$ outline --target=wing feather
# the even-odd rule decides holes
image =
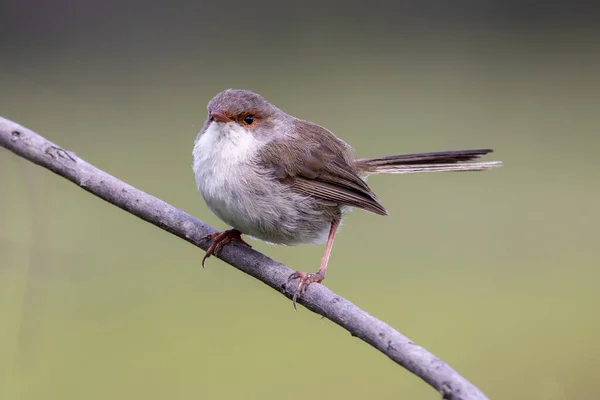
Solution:
[[[296,120],[296,131],[303,135],[288,136],[283,140],[274,140],[264,145],[260,150],[258,155],[259,163],[266,168],[271,169],[274,175],[282,182],[290,185],[293,190],[313,197],[322,204],[326,205],[349,206],[360,208],[381,215],[387,215],[387,211],[379,202],[376,196],[370,189],[366,183],[355,171],[352,149],[329,131],[315,124],[306,121]]]

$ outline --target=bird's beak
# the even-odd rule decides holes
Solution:
[[[222,111],[218,110],[215,110],[211,112],[210,115],[214,121],[226,123],[231,122],[233,121],[228,117]]]

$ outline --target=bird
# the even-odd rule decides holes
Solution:
[[[218,94],[208,103],[206,120],[193,145],[193,169],[197,188],[209,209],[221,220],[231,228],[205,236],[212,241],[202,260],[202,266],[227,243],[238,242],[250,246],[241,236],[246,235],[273,244],[293,246],[307,244],[326,244],[320,267],[316,272],[309,273],[298,270],[289,276],[288,284],[297,281],[292,300],[295,310],[297,301],[311,283],[320,283],[324,280],[335,237],[344,216],[349,210],[356,208],[380,215],[388,215],[387,211],[365,180],[369,175],[385,173],[396,174],[423,172],[462,171],[480,171],[503,165],[500,161],[480,162],[479,158],[494,151],[490,149],[458,150],[396,155],[372,158],[356,158],[352,147],[325,128],[315,123],[297,118],[276,107],[259,94],[244,89],[228,89]]]

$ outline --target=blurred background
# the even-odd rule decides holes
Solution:
[[[377,176],[368,181],[392,215],[385,218],[357,210],[349,215],[334,248],[325,285],[391,325],[450,364],[493,399],[595,399],[600,389],[599,237],[600,65],[598,12],[569,2],[461,1],[332,4],[304,2],[116,2],[60,0],[49,2],[32,0],[2,2],[0,33],[0,114],[34,130],[109,173],[222,229],[224,225],[208,211],[195,188],[191,155],[193,142],[206,116],[206,103],[217,93],[229,87],[252,89],[293,115],[319,123],[353,145],[360,156],[488,147],[497,149],[490,159],[504,160],[505,168],[484,173]],[[302,308],[295,313],[289,300],[213,257],[202,271],[202,251],[100,200],[51,173],[0,148],[0,399],[210,398],[287,399],[439,399],[439,395],[426,384],[335,325]],[[324,246],[285,248],[253,242],[255,248],[297,270],[317,270]]]

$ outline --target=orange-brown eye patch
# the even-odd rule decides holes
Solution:
[[[242,125],[250,126],[255,125],[257,121],[260,117],[256,111],[255,110],[251,110],[248,112],[244,113],[240,115],[238,119],[239,123],[244,124]]]

